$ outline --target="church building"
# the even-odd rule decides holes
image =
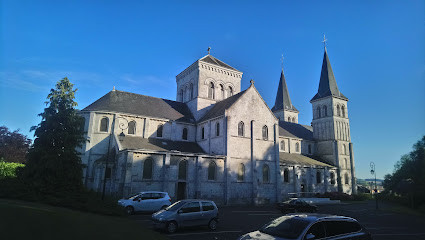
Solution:
[[[347,103],[348,99],[339,91],[325,47],[318,91],[311,100],[313,115],[311,125],[298,124],[298,111],[291,101],[283,70],[281,72],[274,106],[270,109],[256,88],[253,79],[247,89],[241,90],[242,72],[209,54],[196,61],[176,76],[176,101],[133,93],[113,90],[80,111],[85,120],[84,128],[87,140],[79,150],[84,168],[83,182],[89,189],[121,197],[148,190],[165,191],[175,200],[189,198],[211,199],[220,204],[266,204],[297,196],[312,196],[317,193],[332,192],[356,193],[353,147],[351,142]]]

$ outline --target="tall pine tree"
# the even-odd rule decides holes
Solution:
[[[39,114],[42,118],[41,123],[31,128],[31,130],[35,130],[35,138],[33,146],[29,150],[27,165],[22,173],[24,181],[37,191],[41,193],[53,193],[59,191],[73,192],[82,190],[82,167],[81,160],[76,150],[84,141],[82,124],[83,126],[84,121],[75,108],[78,104],[74,101],[76,89],[73,89],[73,84],[66,78],[57,82],[55,89],[51,89],[50,93],[47,98],[46,107],[43,113]]]

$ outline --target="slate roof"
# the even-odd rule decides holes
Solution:
[[[329,96],[334,96],[342,98],[348,100],[338,89],[338,87],[333,73],[327,52],[326,47],[325,49],[321,72],[319,87],[318,92],[311,100],[312,101],[321,98]]]
[[[108,93],[85,108],[81,111],[108,111],[132,114],[153,117],[162,118],[184,122],[195,123],[195,120],[191,112],[185,103],[142,95],[123,91],[113,90]]]
[[[126,135],[122,142],[120,143],[123,149],[132,150],[142,150],[165,151],[173,151],[173,150],[186,153],[206,153],[202,149],[198,144],[194,142],[180,141],[174,141],[165,139],[149,138],[145,138],[133,136]]]
[[[233,105],[246,91],[246,90],[240,92],[239,93],[225,99],[216,103],[212,107],[198,122],[200,122],[217,117],[224,115],[226,109],[227,109]]]
[[[317,160],[312,158],[311,156],[307,156],[299,154],[295,154],[283,152],[279,152],[279,159],[281,164],[296,164],[308,166],[312,166],[331,167],[335,167],[331,165]]]
[[[211,55],[207,54],[209,55],[207,55],[200,59],[198,60],[200,61],[216,65],[222,67],[232,70],[238,71],[238,70],[225,63],[220,60],[219,60]]]
[[[283,121],[279,121],[279,136],[291,137],[295,137],[307,140],[313,140],[313,130],[312,126],[305,125],[289,122]]]
[[[278,87],[276,98],[274,107],[272,109],[273,113],[275,111],[284,109],[285,110],[290,110],[300,112],[292,105],[284,74],[283,69],[282,70]]]

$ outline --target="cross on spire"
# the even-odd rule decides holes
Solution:
[[[283,71],[283,63],[284,57],[282,53],[281,58],[281,67]]]
[[[327,40],[325,36],[325,33],[324,36],[322,43],[324,44],[324,48],[326,49],[326,44]]]
[[[207,52],[208,50],[208,55],[210,55],[210,53],[211,47],[208,47]]]

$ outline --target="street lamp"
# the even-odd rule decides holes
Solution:
[[[123,131],[128,128],[128,120],[122,117],[115,117],[115,120],[112,125],[111,130],[110,137],[109,135],[107,154],[105,164],[105,169],[103,182],[102,199],[103,200],[105,195],[106,181],[107,172],[108,168],[109,159],[110,151],[111,139],[114,132],[114,130],[115,122],[118,120],[116,119],[121,119],[125,121],[123,122],[119,122],[119,124],[118,125],[121,130],[121,132],[118,136],[118,140],[121,142],[124,140],[125,136],[124,132]]]
[[[370,162],[370,166],[371,168],[370,172],[373,176],[374,174],[375,180],[375,185],[374,192],[376,203],[376,209],[378,209],[378,204],[377,193],[377,189],[376,174],[375,166],[374,162]]]

